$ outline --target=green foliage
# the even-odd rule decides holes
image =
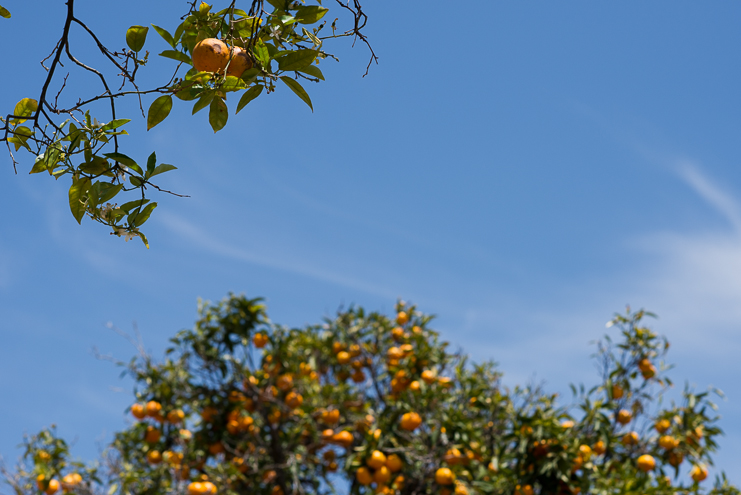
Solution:
[[[621,331],[616,344],[608,337],[598,344],[595,356],[603,377],[592,389],[576,388],[573,403],[562,405],[539,387],[505,388],[494,363],[473,364],[463,353],[452,353],[430,326],[431,317],[400,301],[395,319],[353,307],[318,325],[290,329],[270,322],[260,299],[231,296],[220,303],[200,305],[195,328],[178,332],[160,363],[145,354],[125,365],[136,382],[137,403],[131,409],[140,420],[117,434],[105,457],[109,469],[96,479],[89,474],[100,471],[95,463],[84,471],[83,482],[97,492],[150,494],[188,491],[195,494],[205,479],[221,494],[331,493],[339,487],[353,494],[383,493],[387,495],[544,494],[739,494],[721,472],[712,486],[690,480],[680,466],[711,464],[720,429],[709,394],[685,388],[679,403],[662,400],[669,385],[663,360],[669,344],[644,325],[644,311],[617,315],[612,323]],[[46,431],[28,440],[25,461],[15,482],[21,493],[35,493],[33,476],[43,472],[49,478],[71,472],[66,463],[65,443]],[[661,364],[652,375],[646,362]],[[449,480],[440,477],[440,469],[449,469]],[[380,466],[369,460],[380,454]],[[419,423],[408,421],[416,413]]]
[[[11,18],[11,14],[7,9],[2,6],[0,6],[0,17],[7,18]]]

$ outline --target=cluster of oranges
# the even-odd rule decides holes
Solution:
[[[192,55],[193,66],[200,72],[210,72],[222,74],[226,71],[226,75],[231,76],[239,77],[247,70],[251,68],[253,64],[252,60],[247,51],[237,46],[230,47],[221,40],[214,38],[208,38],[202,40],[195,45]]]
[[[52,478],[47,480],[43,474],[39,474],[36,479],[36,483],[39,490],[44,492],[47,495],[52,495],[59,491],[60,487],[61,487],[64,493],[74,493],[75,489],[80,486],[83,480],[81,474],[74,472],[63,476],[61,484],[58,479]]]
[[[402,470],[404,464],[401,458],[396,454],[392,454],[387,456],[382,452],[378,450],[374,450],[365,462],[366,465],[358,468],[355,474],[357,482],[365,487],[375,483],[377,488],[377,493],[388,493],[394,490],[402,490],[405,478],[401,475],[393,476]],[[394,478],[390,488],[388,486],[392,480]]]

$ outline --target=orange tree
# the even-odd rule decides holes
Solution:
[[[663,359],[669,344],[644,325],[644,311],[618,314],[612,322],[619,332],[614,342],[608,337],[599,344],[595,355],[602,375],[595,387],[576,389],[572,405],[558,405],[556,396],[535,387],[507,389],[493,363],[474,364],[461,354],[452,353],[430,326],[431,317],[400,301],[393,318],[352,307],[319,325],[293,329],[271,324],[259,299],[232,296],[217,305],[203,305],[194,328],[176,334],[163,362],[144,354],[125,365],[136,381],[136,402],[130,408],[134,424],[120,432],[99,461],[88,465],[70,460],[66,443],[50,429],[26,439],[24,456],[16,470],[5,474],[17,494],[67,493],[145,494],[186,493],[190,495],[254,493],[268,495],[352,493],[469,495],[474,494],[619,494],[739,493],[721,473],[714,481],[705,480],[720,430],[707,392],[697,393],[685,388],[679,403],[660,400],[670,385]]]
[[[127,240],[138,236],[148,248],[147,238],[140,229],[158,205],[147,196],[153,190],[176,194],[160,187],[158,176],[177,167],[159,162],[155,153],[140,157],[127,150],[122,138],[131,119],[123,118],[117,106],[120,100],[134,98],[143,116],[145,101],[148,106],[146,117],[148,130],[164,121],[178,101],[191,102],[193,114],[208,108],[208,120],[215,133],[225,127],[229,114],[226,97],[232,96],[236,104],[233,109],[238,112],[260,95],[274,92],[281,86],[289,89],[314,110],[304,84],[324,81],[324,76],[318,65],[323,60],[334,57],[328,47],[335,39],[347,37],[364,42],[370,52],[369,67],[377,58],[363,32],[367,19],[358,0],[335,0],[332,16],[321,0],[232,0],[218,8],[205,2],[190,1],[186,13],[174,13],[172,27],[151,26],[161,39],[148,43],[149,27],[138,25],[120,30],[119,40],[128,46],[121,51],[106,47],[106,38],[85,23],[75,9],[75,0],[66,0],[66,13],[61,36],[49,57],[44,60],[47,75],[37,98],[25,97],[15,104],[13,111],[0,120],[0,142],[5,142],[14,167],[19,165],[13,153],[23,149],[32,155],[31,174],[47,173],[56,179],[69,177],[69,209],[79,224],[85,216],[110,228],[114,234]],[[80,31],[104,58],[107,66],[94,67],[73,52],[68,39],[74,30]],[[156,64],[168,64],[170,72],[158,87],[142,88],[136,77],[154,63],[145,47],[159,51]],[[100,93],[82,94],[58,73],[64,61],[68,67],[94,78],[100,85]],[[11,18],[11,13],[0,5],[0,17]]]

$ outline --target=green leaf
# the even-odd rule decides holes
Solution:
[[[91,161],[82,164],[79,168],[82,172],[96,176],[101,175],[110,169],[110,165],[107,160],[99,156],[94,155]]]
[[[5,8],[1,6],[0,7],[0,17],[7,18],[11,18],[11,13]]]
[[[168,171],[177,169],[178,168],[174,166],[169,164],[159,164],[153,171],[150,176],[151,177],[155,176]]]
[[[103,155],[115,161],[132,169],[141,175],[143,174],[141,167],[132,159],[126,155],[119,153],[106,153]]]
[[[246,84],[242,79],[235,76],[226,76],[224,83],[221,87],[221,90],[225,92],[232,92],[241,90],[246,88]]]
[[[189,64],[193,64],[190,58],[187,54],[176,50],[166,50],[158,55],[168,58],[172,59]]]
[[[302,69],[312,64],[318,55],[318,51],[309,49],[298,49],[300,50],[291,51],[286,54],[276,58],[279,65],[279,69],[286,71],[294,71]]]
[[[149,199],[141,199],[128,202],[121,205],[119,209],[123,211],[128,214],[130,212],[134,209],[139,207],[149,202]]]
[[[126,33],[126,42],[129,48],[135,52],[139,52],[143,47],[145,43],[149,27],[141,26],[136,25],[129,28]]]
[[[104,182],[99,182],[100,195],[99,200],[101,204],[109,201],[119,193],[123,189],[123,184],[115,185],[110,183]]]
[[[143,225],[149,218],[153,210],[157,207],[157,202],[152,202],[154,203],[150,203],[135,216],[135,224],[137,227]],[[128,223],[131,225],[131,222]]]
[[[130,182],[134,187],[138,187],[142,186],[143,183],[144,185],[144,180],[140,178],[131,176],[129,180],[130,180]]]
[[[209,122],[215,133],[222,129],[226,125],[228,118],[228,109],[225,102],[220,98],[214,98],[210,105],[209,118]]]
[[[305,28],[302,28],[303,34],[309,38],[315,46],[322,47],[320,46],[324,43],[319,38]]]
[[[164,29],[160,27],[153,24],[151,24],[152,26],[155,30],[168,44],[174,48],[176,47],[176,43],[174,39],[170,33]]]
[[[237,114],[250,102],[256,98],[260,95],[264,88],[262,85],[255,85],[245,92],[240,99],[237,106],[236,112]]]
[[[82,178],[84,179],[74,180],[69,192],[69,201],[71,212],[79,225],[86,211],[86,207],[82,200],[90,187],[91,183],[90,178]]]
[[[156,153],[154,152],[148,157],[147,166],[147,172],[145,176],[150,177],[155,169],[156,163]]]
[[[314,65],[311,65],[297,71],[317,78],[321,80],[326,80],[325,79],[322,72],[321,71],[318,67]]]
[[[298,96],[311,108],[313,113],[313,106],[309,96],[302,86],[298,82],[291,78],[287,76],[281,76],[280,79]]]
[[[311,6],[300,6],[297,11],[296,17],[300,23],[305,24],[312,24],[320,20],[328,11],[328,9],[320,6],[313,5]]]
[[[148,240],[144,234],[142,232],[138,232],[138,236],[142,239],[142,241],[148,250],[149,249],[149,245]]]
[[[117,129],[117,128],[122,126],[131,121],[131,119],[117,119],[107,123],[100,128],[104,131],[108,130],[112,130]]]
[[[193,108],[192,112],[193,116],[195,114],[210,104],[215,96],[215,92],[211,91],[206,91],[200,98],[196,103]]]
[[[269,68],[270,62],[270,57],[268,49],[266,45],[262,41],[258,41],[253,51],[253,54],[262,67]]]
[[[147,122],[147,130],[149,130],[157,125],[165,119],[169,114],[172,108],[173,101],[171,95],[163,95],[154,100],[148,111]]]
[[[286,0],[268,0],[268,1],[271,5],[277,9],[284,10],[286,10],[288,6],[288,1]]]
[[[21,118],[10,120],[16,125],[24,122],[28,119],[22,118],[32,116],[38,109],[38,103],[36,100],[28,98],[24,98],[17,103],[14,109],[13,114],[16,116]]]

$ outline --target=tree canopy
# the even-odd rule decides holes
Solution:
[[[136,402],[130,408],[133,422],[118,434],[97,462],[84,463],[70,459],[67,443],[50,428],[26,439],[22,464],[6,475],[18,495],[35,493],[124,494],[186,493],[190,495],[255,493],[275,495],[336,493],[401,495],[424,494],[616,494],[739,493],[721,473],[713,482],[706,480],[720,430],[711,391],[697,392],[686,386],[678,402],[666,399],[671,383],[665,358],[670,344],[646,326],[647,311],[627,311],[611,320],[613,332],[598,343],[594,357],[600,374],[592,387],[574,386],[570,404],[539,386],[505,387],[494,362],[474,363],[462,352],[452,352],[431,325],[432,317],[400,300],[392,317],[354,306],[319,324],[291,329],[271,322],[260,300],[231,295],[219,304],[202,304],[195,328],[175,334],[163,360],[156,360],[144,352],[123,365],[136,382]]]

